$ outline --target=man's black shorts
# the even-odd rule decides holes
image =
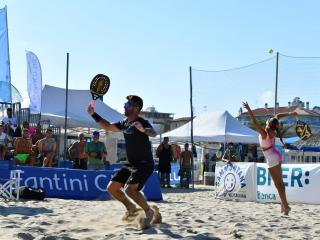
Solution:
[[[136,190],[140,191],[141,190],[148,179],[152,174],[154,170],[154,164],[152,163],[144,163],[134,166],[129,164],[125,164],[113,177],[111,180],[117,182],[125,184],[139,184],[138,189]]]

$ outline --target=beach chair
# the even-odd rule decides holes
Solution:
[[[0,184],[0,196],[6,200],[19,200],[20,196],[20,181],[21,177],[20,176],[23,171],[21,170],[11,170],[10,173],[10,179],[7,180],[3,183],[5,184]],[[14,193],[15,191],[15,195]]]

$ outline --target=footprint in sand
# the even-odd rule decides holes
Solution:
[[[18,225],[9,225],[5,226],[5,228],[20,228],[20,226]]]
[[[198,219],[196,219],[195,222],[200,223],[205,223],[205,221]]]
[[[59,224],[63,224],[68,222],[69,221],[62,220],[58,220],[57,223]]]
[[[45,226],[49,226],[53,224],[47,222],[43,221],[44,222],[40,222],[39,225]]]
[[[78,233],[83,233],[93,231],[92,229],[86,228],[83,228],[79,229],[75,229],[74,231]]]
[[[194,230],[190,229],[187,229],[187,232],[190,233],[197,234],[198,232]]]
[[[17,235],[18,239],[27,240],[33,240],[34,238],[31,234],[27,233],[18,233]]]
[[[234,227],[246,227],[249,225],[247,224],[238,222],[234,224]]]
[[[48,230],[45,229],[37,226],[35,227],[31,227],[30,230],[31,231],[39,233],[43,233]]]

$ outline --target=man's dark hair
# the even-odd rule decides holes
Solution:
[[[11,111],[12,113],[12,108],[10,107],[6,109],[8,110],[6,111]]]
[[[143,102],[142,98],[138,97],[140,96],[132,95],[130,95],[125,98],[133,105],[139,108],[140,111],[143,107]]]
[[[164,137],[164,141],[167,141],[165,140],[169,141],[169,137]]]

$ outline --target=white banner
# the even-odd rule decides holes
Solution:
[[[10,68],[9,47],[8,35],[7,16],[7,7],[3,7],[5,8],[0,9],[0,93],[1,91],[0,97],[0,101],[5,102],[12,102],[11,89],[11,79]]]
[[[236,163],[228,164],[221,162],[217,162],[216,167],[215,173],[216,197],[224,199],[235,199],[243,201],[255,201],[255,183],[254,179],[255,171],[255,163]]]
[[[41,102],[42,82],[42,78],[41,67],[39,61],[37,57],[33,52],[27,51],[26,50],[27,66],[27,82],[28,88],[27,86],[30,103],[30,111],[36,113],[42,112],[41,111]]]
[[[305,203],[316,204],[320,204],[320,190],[319,186],[320,180],[320,164],[282,164],[282,175],[283,179],[286,189],[286,193],[288,202]],[[256,197],[258,202],[280,202],[279,196],[270,175],[268,171],[267,165],[263,163],[257,163],[256,166],[256,182],[257,186],[256,191]]]

